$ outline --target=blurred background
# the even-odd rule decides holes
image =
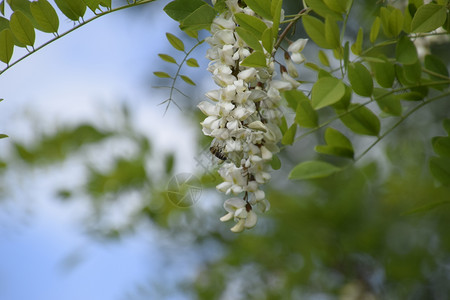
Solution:
[[[204,56],[207,45],[202,45],[193,53],[201,68],[184,67],[182,72],[194,79],[197,85],[193,87],[179,81],[176,86],[188,96],[176,95],[174,99],[180,107],[157,105],[168,98],[169,90],[155,86],[167,85],[167,81],[154,78],[152,71],[175,71],[157,57],[157,53],[166,53],[180,59],[164,37],[166,32],[174,33],[185,41],[187,48],[195,45],[161,9],[170,1],[156,2],[105,16],[53,43],[1,75],[0,132],[10,136],[0,141],[0,300],[53,299],[327,299],[450,299],[450,267],[449,204],[408,214],[416,208],[450,199],[450,190],[434,183],[428,169],[428,158],[434,155],[429,141],[433,135],[446,135],[441,125],[450,108],[447,100],[437,101],[413,115],[353,167],[326,179],[301,182],[288,181],[287,175],[294,165],[315,156],[312,148],[321,141],[321,131],[311,135],[281,152],[282,169],[272,172],[273,179],[265,188],[272,207],[268,213],[260,217],[256,228],[237,235],[229,232],[229,225],[218,221],[224,213],[222,206],[225,197],[214,190],[219,179],[214,170],[214,161],[208,153],[209,140],[202,136],[199,122],[203,118],[195,106],[214,85],[205,69],[208,63]],[[203,191],[192,205],[179,206],[169,201],[166,191],[171,178],[180,173],[194,173]],[[354,39],[359,26],[370,28],[375,0],[357,4],[347,31],[348,39]],[[449,63],[448,44],[436,44],[429,49]],[[301,9],[301,0],[284,2],[286,12],[292,15]],[[316,48],[311,41],[304,53],[309,61],[318,61]],[[354,147],[361,152],[374,140],[358,138]],[[302,68],[302,80],[313,81],[316,75]],[[305,36],[299,23],[292,39]],[[73,23],[61,17],[61,27],[70,28]],[[43,43],[52,36],[42,34],[39,38]]]

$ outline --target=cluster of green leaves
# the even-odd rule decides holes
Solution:
[[[242,66],[251,67],[267,67],[267,60],[263,50],[265,50],[272,55],[274,48],[275,40],[278,36],[282,4],[281,0],[273,0],[257,1],[253,0],[251,1],[245,1],[247,5],[260,16],[267,20],[271,21],[272,26],[269,26],[258,17],[242,13],[238,13],[234,15],[239,26],[236,31],[240,38],[244,40],[246,44],[250,46],[254,51],[240,63]]]
[[[176,163],[174,154],[170,152],[159,154],[154,153],[152,144],[147,135],[137,130],[133,124],[132,115],[128,108],[124,107],[122,111],[112,115],[116,123],[121,125],[118,130],[106,129],[88,122],[72,126],[63,126],[58,128],[50,133],[35,132],[33,140],[22,143],[16,141],[12,143],[11,154],[7,156],[3,153],[0,157],[0,182],[5,183],[6,176],[12,176],[16,172],[28,172],[35,170],[45,172],[54,168],[63,169],[64,162],[76,162],[77,166],[84,169],[84,175],[80,185],[69,182],[53,188],[54,197],[66,201],[83,201],[88,200],[92,207],[91,213],[84,217],[92,219],[95,228],[90,228],[94,234],[115,238],[132,230],[142,222],[154,222],[159,227],[165,228],[173,212],[179,210],[166,197],[165,185],[173,175],[173,170]],[[105,211],[110,211],[111,207],[128,197],[132,193],[139,193],[139,202],[135,210],[136,215],[130,216],[128,223],[122,226],[112,225],[106,221],[109,217]],[[127,155],[104,149],[106,144],[116,143],[118,141],[137,151],[132,151]],[[108,157],[109,163],[105,166],[100,167],[96,159],[92,159],[91,154],[97,156],[101,152],[103,157]],[[149,161],[154,161],[151,170],[159,168],[161,172],[148,171],[147,166]],[[0,183],[0,189],[9,190],[8,186]],[[3,161],[8,162],[5,166]]]
[[[197,41],[193,47],[187,51],[183,42],[179,37],[171,33],[166,33],[167,40],[174,49],[183,53],[184,55],[180,63],[171,55],[163,53],[157,54],[161,59],[166,62],[177,65],[177,69],[174,75],[170,75],[166,72],[162,71],[153,72],[154,75],[160,78],[167,78],[171,79],[171,85],[167,86],[170,90],[170,94],[168,99],[165,100],[160,104],[167,103],[166,110],[167,110],[171,102],[177,103],[173,99],[173,92],[176,91],[185,96],[187,95],[175,86],[177,79],[180,78],[186,83],[193,86],[196,85],[193,79],[187,75],[180,73],[182,66],[185,64],[190,67],[199,67],[198,61],[194,58],[189,58],[194,49],[205,41],[199,39],[198,31],[204,29],[209,30],[212,22],[219,11],[201,0],[176,0],[171,2],[164,7],[166,14],[176,21],[180,23],[180,29],[186,33],[190,37]]]
[[[27,0],[6,0],[12,13],[9,19],[5,17],[5,2],[1,0],[0,11],[3,17],[0,17],[0,60],[8,65],[13,55],[14,47],[30,47],[34,49],[35,40],[36,36],[35,29],[47,33],[52,33],[57,36],[59,27],[59,19],[57,11],[47,0],[39,0],[31,2]],[[81,21],[88,6],[94,13],[102,7],[111,8],[111,0],[54,0],[57,7],[68,19],[75,21]]]
[[[243,283],[238,299],[307,299],[315,295],[332,299],[344,298],[346,287],[357,285],[352,295],[375,299],[426,299],[445,298],[449,291],[446,272],[442,272],[450,245],[450,238],[448,233],[450,205],[442,205],[426,214],[402,215],[408,207],[427,202],[430,198],[442,202],[448,199],[448,190],[441,188],[437,189],[429,176],[417,176],[422,173],[422,165],[416,163],[420,159],[415,152],[419,147],[411,147],[411,142],[392,150],[404,159],[395,158],[398,172],[381,173],[375,162],[357,168],[348,168],[343,172],[321,179],[305,182],[306,194],[282,185],[271,184],[266,192],[269,198],[276,199],[276,208],[264,218],[270,222],[258,224],[257,228],[243,235],[215,234],[210,237],[225,247],[224,256],[206,264],[200,270],[193,284],[189,284],[197,299],[220,299],[234,282],[230,278]],[[431,247],[433,238],[439,240],[439,244]],[[274,280],[283,284],[273,284]],[[249,270],[248,274],[241,270]]]
[[[193,58],[187,59],[191,53],[197,46],[203,42],[198,40],[198,31],[203,29],[209,31],[214,18],[220,13],[224,11],[226,5],[224,0],[217,1],[213,7],[201,0],[174,0],[164,7],[164,11],[173,19],[180,23],[180,29],[186,33],[190,37],[197,39],[198,43],[187,52],[183,43],[178,37],[168,32],[166,35],[169,42],[175,50],[183,52],[185,55],[179,64],[175,58],[167,54],[159,54],[159,57],[166,62],[179,65],[175,75],[169,75],[167,72],[157,71],[153,74],[160,78],[170,78],[172,81],[169,98],[162,102],[170,104],[173,99],[173,91],[175,90],[184,95],[180,90],[175,87],[175,83],[178,77],[190,85],[195,85],[194,81],[188,76],[179,74],[181,68],[184,63],[191,67],[198,67],[197,61]],[[234,15],[239,26],[236,31],[239,35],[248,45],[254,49],[251,55],[241,62],[241,66],[256,67],[267,67],[267,60],[263,48],[269,53],[273,52],[280,22],[282,0],[268,0],[260,1],[250,0],[245,3],[261,16],[272,22],[272,26],[269,26],[259,18],[242,13]]]
[[[324,133],[325,145],[319,145],[315,147],[316,152],[342,158],[342,163],[334,164],[317,160],[300,163],[291,171],[290,179],[308,179],[328,176],[349,165],[345,160],[358,160],[387,134],[418,109],[433,101],[447,96],[450,80],[447,68],[438,56],[429,54],[422,60],[412,39],[435,34],[436,29],[441,28],[448,34],[450,19],[446,0],[425,4],[420,0],[410,0],[408,5],[403,11],[390,5],[377,7],[371,28],[360,27],[353,43],[344,40],[345,30],[353,4],[352,0],[327,1],[323,0],[307,0],[308,9],[307,14],[302,16],[302,24],[308,36],[320,49],[318,56],[321,66],[310,62],[304,65],[317,72],[317,78],[308,96],[300,91],[284,92],[288,105],[296,112],[295,123],[289,127],[285,126],[283,140],[285,144],[293,144],[297,126],[311,129],[309,133],[328,126],[330,122],[337,119],[352,132],[360,135],[373,136],[375,140],[365,151],[355,158],[352,142],[341,132],[329,126]],[[322,123],[319,122],[320,116],[334,110],[334,117]],[[382,123],[379,117],[383,117],[383,124],[392,124],[391,118],[396,121],[382,133]],[[450,182],[450,175],[447,170],[446,180],[438,179],[442,182]],[[334,62],[328,57],[326,52],[332,51]],[[371,104],[376,102],[377,108]]]
[[[175,74],[171,75],[164,71],[156,71],[152,73],[159,78],[166,78],[171,79],[171,85],[166,87],[170,88],[170,94],[168,99],[165,100],[160,104],[167,103],[166,110],[167,110],[171,102],[177,103],[173,101],[173,92],[176,91],[183,95],[187,97],[188,96],[175,86],[177,79],[180,78],[186,83],[190,85],[195,86],[196,84],[192,78],[187,75],[180,73],[183,65],[187,64],[186,65],[190,67],[197,68],[199,67],[198,61],[194,58],[189,56],[194,50],[197,47],[205,41],[201,40],[197,40],[197,43],[188,51],[186,51],[184,43],[182,40],[173,34],[169,33],[166,33],[166,37],[170,44],[174,49],[183,53],[184,55],[181,61],[179,62],[172,56],[168,54],[161,53],[157,55],[163,60],[163,61],[177,66]]]

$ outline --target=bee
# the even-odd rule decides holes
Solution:
[[[224,148],[216,144],[215,144],[210,147],[210,151],[214,156],[223,161],[227,160],[228,159],[224,153],[222,152]]]

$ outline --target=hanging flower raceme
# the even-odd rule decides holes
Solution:
[[[260,186],[270,180],[271,176],[267,170],[274,153],[280,151],[277,145],[282,136],[279,126],[282,115],[279,109],[281,98],[280,91],[297,88],[299,83],[286,72],[281,72],[281,80],[272,80],[275,75],[273,53],[269,53],[264,49],[267,67],[246,67],[241,64],[244,59],[251,55],[254,50],[246,44],[236,31],[237,25],[234,14],[241,13],[259,18],[266,24],[272,25],[272,22],[261,17],[248,7],[241,7],[237,0],[225,0],[228,9],[213,20],[210,37],[206,39],[210,46],[207,52],[207,58],[211,60],[208,69],[219,89],[210,91],[205,95],[215,103],[204,101],[197,106],[208,117],[201,123],[204,134],[213,138],[210,150],[218,159],[223,161],[219,173],[224,181],[216,186],[218,190],[232,197],[225,201],[224,208],[228,212],[220,221],[234,220],[236,224],[231,230],[236,233],[257,225],[257,216],[255,211],[266,212],[270,206]],[[296,58],[306,42],[295,42],[288,48]],[[297,75],[289,65],[290,72],[295,76]]]

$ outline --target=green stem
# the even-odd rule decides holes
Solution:
[[[173,99],[173,91],[176,90],[175,85],[176,81],[179,76],[181,69],[187,59],[194,49],[204,42],[204,40],[200,40],[186,53],[185,51],[185,55],[186,54],[182,61],[178,66],[176,73],[173,79],[172,84],[170,88],[170,92],[169,97],[168,99],[160,103],[160,105],[166,102],[168,102],[166,107],[165,112],[166,113],[169,107],[171,102],[175,102],[173,103],[180,109],[181,109],[178,105]]]
[[[87,20],[73,27],[67,31],[59,35],[56,32],[56,37],[55,37],[43,44],[29,52],[17,60],[10,64],[8,64],[6,68],[0,71],[0,75],[2,74],[13,66],[20,62],[34,53],[54,42],[59,39],[79,28],[93,21],[102,16],[115,12],[128,8],[134,7],[155,1],[156,0],[142,0],[138,1],[119,7],[102,12]]]
[[[305,8],[301,10],[296,16],[286,27],[280,35],[277,41],[274,46],[274,49],[278,49],[284,39],[289,32],[293,25],[299,20],[302,15],[307,14],[310,10],[309,8]]]
[[[356,158],[355,159],[355,163],[359,160],[366,154],[377,144],[386,136],[396,128],[411,115],[415,112],[422,107],[443,97],[450,95],[450,92],[448,92],[438,96],[428,99],[430,100],[424,101],[422,102],[413,108],[401,117],[400,118],[392,127],[387,130],[381,135],[364,151]]]
[[[441,78],[445,80],[447,84],[448,83],[450,82],[450,77],[443,75],[427,69],[426,68],[422,68],[423,72],[424,72],[435,77]]]
[[[297,137],[293,142],[297,142],[307,136],[328,125],[334,121],[358,109],[369,104],[370,103],[374,101],[372,99],[368,101],[360,104],[344,112],[333,117],[321,124]]]
[[[379,47],[382,47],[398,43],[398,40],[388,40],[374,45],[365,50],[361,53],[361,56],[363,56],[372,50]]]

